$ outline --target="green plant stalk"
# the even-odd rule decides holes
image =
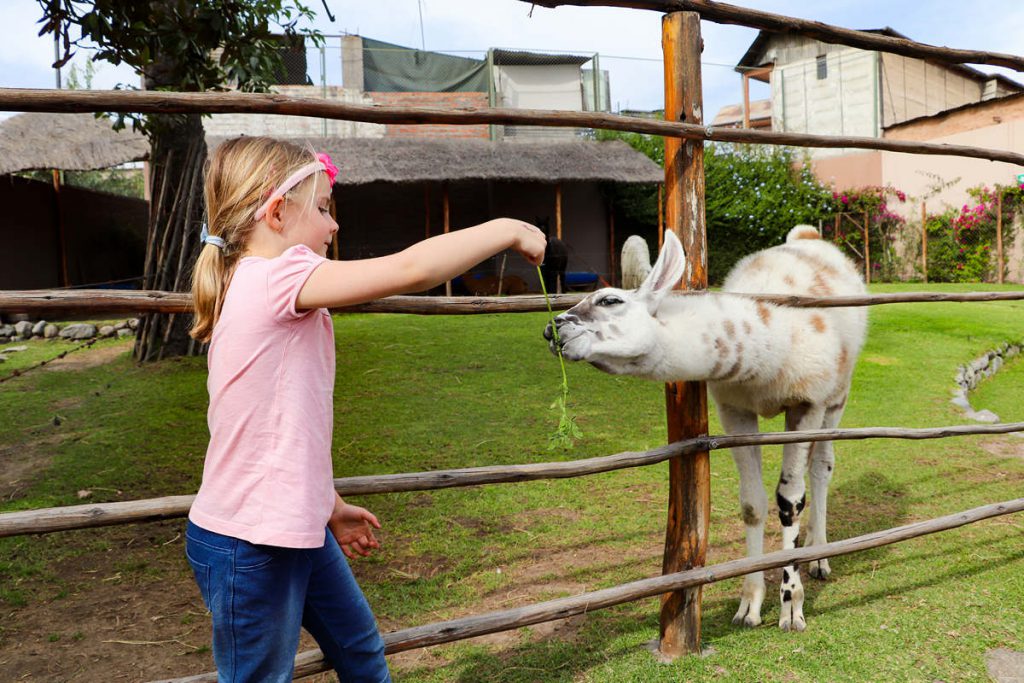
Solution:
[[[552,409],[558,406],[561,411],[558,429],[549,436],[549,451],[560,445],[566,448],[573,448],[574,440],[582,437],[582,432],[576,423],[576,415],[568,415],[567,404],[569,391],[566,370],[549,295],[546,289],[540,267],[538,265],[537,272],[541,288],[544,295],[549,315],[549,321],[552,331],[562,376],[561,394],[552,405]]]

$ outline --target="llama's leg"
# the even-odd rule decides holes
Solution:
[[[767,500],[762,477],[760,446],[745,446],[731,449],[739,473],[740,483],[740,507],[745,526],[747,555],[752,558],[763,554],[764,523],[767,513]],[[760,613],[765,593],[764,573],[759,571],[748,575],[744,579],[739,608],[733,619],[733,623],[753,627],[761,623]],[[730,434],[755,433],[759,430],[756,414],[720,405],[718,412],[725,431]]]
[[[813,444],[804,442],[784,445],[782,470],[776,494],[782,528],[783,550],[794,549],[799,531],[799,517],[806,500],[805,476]],[[803,631],[806,625],[803,614],[804,591],[796,564],[783,567],[780,589],[781,607],[779,625],[781,629]],[[798,431],[820,428],[824,415],[824,406],[802,404],[786,410],[786,431]]]
[[[809,514],[804,546],[827,544],[826,527],[827,497],[835,461],[833,442],[816,442],[810,466],[810,481],[811,485]],[[821,429],[834,429],[839,425],[845,406],[845,399],[841,403],[826,408]],[[808,571],[811,576],[825,580],[831,572],[828,559],[810,561]]]

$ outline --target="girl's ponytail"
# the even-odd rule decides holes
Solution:
[[[212,335],[213,327],[219,315],[222,299],[227,287],[228,271],[221,248],[211,243],[205,243],[202,249],[192,272],[192,297],[194,312],[193,326],[188,333],[200,342],[208,342]]]

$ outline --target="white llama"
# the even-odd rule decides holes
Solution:
[[[866,314],[863,308],[798,308],[778,306],[729,293],[757,293],[812,296],[859,295],[866,289],[854,264],[809,226],[797,226],[790,231],[784,244],[749,255],[735,266],[720,293],[667,296],[680,280],[685,268],[683,249],[674,234],[667,232],[664,247],[649,276],[636,291],[603,288],[554,319],[564,358],[587,361],[602,371],[665,381],[707,381],[725,431],[731,434],[758,432],[758,415],[769,417],[785,412],[786,430],[830,429],[838,426],[848,395],[852,372],[865,336]],[[810,470],[811,506],[805,545],[825,544],[827,491],[834,464],[832,442],[786,444],[776,495],[783,532],[783,549],[794,549],[799,530],[799,518],[805,504],[805,474]],[[740,505],[749,556],[761,555],[768,502],[762,481],[761,452],[758,445],[732,448],[740,479]],[[797,568],[791,565],[783,569],[780,588],[781,610],[779,625],[783,630],[804,630],[803,588]],[[746,576],[734,624],[759,626],[765,590],[763,571]],[[831,573],[827,559],[810,562],[809,574],[822,580]],[[555,351],[550,324],[543,334]]]
[[[623,289],[637,289],[650,272],[651,266],[649,247],[646,240],[638,235],[631,235],[625,241],[622,248],[620,261],[622,278],[621,283]]]

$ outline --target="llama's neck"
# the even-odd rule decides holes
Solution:
[[[778,334],[785,311],[747,298],[722,294],[674,296],[663,302],[656,318],[662,323],[659,347],[665,351],[659,367],[661,379],[728,382],[765,380],[777,373],[787,353],[790,335]]]

